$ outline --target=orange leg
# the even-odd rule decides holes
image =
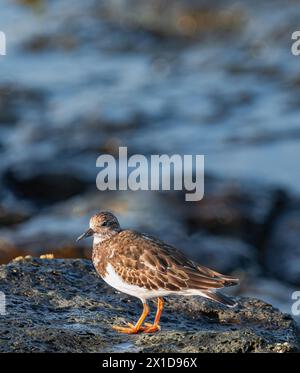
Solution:
[[[149,308],[146,302],[144,303],[143,304],[143,310],[142,314],[136,324],[134,325],[130,323],[127,323],[128,327],[114,326],[113,325],[113,329],[119,332],[129,334],[136,334],[140,331],[142,331],[145,329],[141,327],[142,325],[149,313]]]
[[[152,333],[157,331],[160,330],[159,322],[163,310],[164,304],[163,298],[158,298],[157,305],[157,310],[154,322],[153,324],[147,323],[145,323],[146,328],[143,328],[143,332],[148,333]]]

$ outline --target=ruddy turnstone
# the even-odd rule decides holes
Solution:
[[[170,295],[181,295],[186,296],[199,295],[231,307],[236,304],[233,300],[218,292],[217,289],[238,284],[239,280],[233,277],[224,275],[198,264],[187,258],[178,250],[162,241],[148,235],[129,230],[122,230],[116,217],[111,212],[100,212],[90,218],[90,227],[85,233],[78,237],[77,241],[93,235],[93,249],[92,260],[97,271],[104,281],[119,291],[138,298],[143,302],[143,312],[136,324],[127,323],[127,327],[113,326],[116,331],[132,334],[140,332],[152,333],[160,329],[159,323],[164,304],[163,297]],[[146,301],[154,297],[158,299],[156,316],[153,324],[147,323],[143,324],[149,313],[149,308]]]

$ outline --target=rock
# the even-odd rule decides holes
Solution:
[[[0,204],[0,227],[5,226],[13,226],[15,225],[23,222],[29,218],[29,216],[26,212],[20,211],[16,211],[10,210],[1,205],[1,202]]]
[[[221,235],[227,235],[240,238],[258,247],[263,240],[269,228],[270,221],[285,202],[286,198],[285,193],[279,189],[273,188],[269,188],[265,185],[254,184],[244,181],[229,179],[222,179],[206,176],[205,185],[204,198],[192,205],[185,203],[183,196],[179,193],[176,195],[180,201],[182,210],[185,211],[185,219],[188,229],[192,233],[199,230],[205,230],[211,233]]]
[[[26,251],[23,248],[14,246],[12,243],[6,240],[1,237],[0,240],[0,263],[6,263],[10,261],[13,258],[20,255],[26,255]]]
[[[292,298],[292,294],[297,290],[293,285],[286,284],[281,281],[274,279],[270,277],[268,278],[255,276],[249,277],[250,278],[245,278],[242,280],[242,284],[237,291],[244,296],[249,297],[257,296],[264,301],[271,304],[275,307],[286,313],[292,314],[292,307],[296,300]],[[293,319],[300,325],[300,313],[298,316],[295,312],[293,315]]]
[[[281,352],[298,351],[300,346],[295,323],[290,316],[281,313],[270,305],[256,299],[243,298],[237,299],[240,305],[232,310],[199,298],[182,298],[180,302],[175,298],[168,299],[161,322],[162,330],[157,334],[149,335],[141,334],[129,336],[117,333],[111,329],[112,324],[122,324],[126,320],[135,321],[141,311],[141,305],[138,300],[118,293],[103,282],[98,276],[89,260],[35,259],[29,257],[0,266],[0,288],[6,295],[6,309],[5,322],[0,323],[0,352],[122,352],[126,351],[137,352]]]
[[[176,243],[176,246],[181,247],[184,252],[190,257],[206,266],[211,267],[222,273],[232,273],[237,270],[258,273],[257,262],[256,249],[252,246],[238,239],[224,236],[215,236],[203,233],[199,233],[186,238],[185,242]]]
[[[19,170],[8,169],[4,174],[4,182],[9,189],[12,190],[15,195],[22,198],[28,199],[38,204],[43,205],[51,204],[55,202],[61,201],[83,192],[87,189],[90,184],[87,182],[71,174],[59,172],[52,172],[42,171],[36,174],[24,174]]]
[[[266,267],[276,278],[298,286],[300,285],[300,207],[299,202],[294,201],[289,208],[286,209],[278,218],[273,225],[271,237],[266,245],[264,256],[264,262]]]
[[[102,8],[103,15],[112,20],[128,27],[144,30],[157,36],[164,37],[197,37],[205,35],[209,33],[216,33],[220,36],[225,33],[237,31],[246,20],[245,11],[242,7],[233,6],[223,1],[214,2],[214,4],[208,1],[180,0],[165,1],[163,0],[153,0],[150,5],[148,1],[135,0],[113,0],[109,2],[100,3],[100,8]]]
[[[44,98],[44,94],[40,91],[24,87],[20,87],[12,84],[0,84],[0,125],[5,125],[10,126],[14,124],[18,121],[21,116],[21,114],[25,107],[27,111],[31,111],[39,110],[43,106]]]
[[[61,38],[61,34],[59,34],[60,38],[56,35],[47,35],[41,34],[37,35],[28,41],[24,46],[25,51],[29,51],[33,53],[59,49],[66,51],[70,51],[74,49],[78,46],[78,42],[74,36],[75,35],[67,35],[63,38]]]

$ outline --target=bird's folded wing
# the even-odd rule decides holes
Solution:
[[[118,253],[118,262],[113,265],[119,276],[128,283],[152,290],[163,289],[173,291],[179,291],[189,289],[215,289],[230,285],[230,283],[237,280],[229,276],[224,276],[208,268],[199,265],[188,259],[179,251],[173,247],[165,243],[150,236],[139,234],[133,231],[131,235],[127,230],[127,237],[130,236],[130,245],[123,246],[122,251]]]

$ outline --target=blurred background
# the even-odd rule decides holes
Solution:
[[[86,229],[90,215],[102,208],[116,213],[124,229],[128,227],[153,234],[175,245],[197,260],[220,271],[237,275],[243,280],[241,286],[233,290],[236,295],[256,296],[290,313],[292,292],[300,289],[300,122],[300,58],[291,54],[291,33],[300,29],[300,2],[295,0],[232,1],[228,0],[79,0],[72,2],[65,0],[0,0],[0,30],[5,32],[7,39],[7,55],[0,58],[0,263],[6,263],[18,256],[52,254],[56,257],[91,257],[91,241],[75,244],[75,238]],[[96,159],[101,154],[118,154],[118,146],[127,146],[130,154],[205,154],[205,198],[198,202],[185,202],[184,192],[101,192],[96,189]]]

